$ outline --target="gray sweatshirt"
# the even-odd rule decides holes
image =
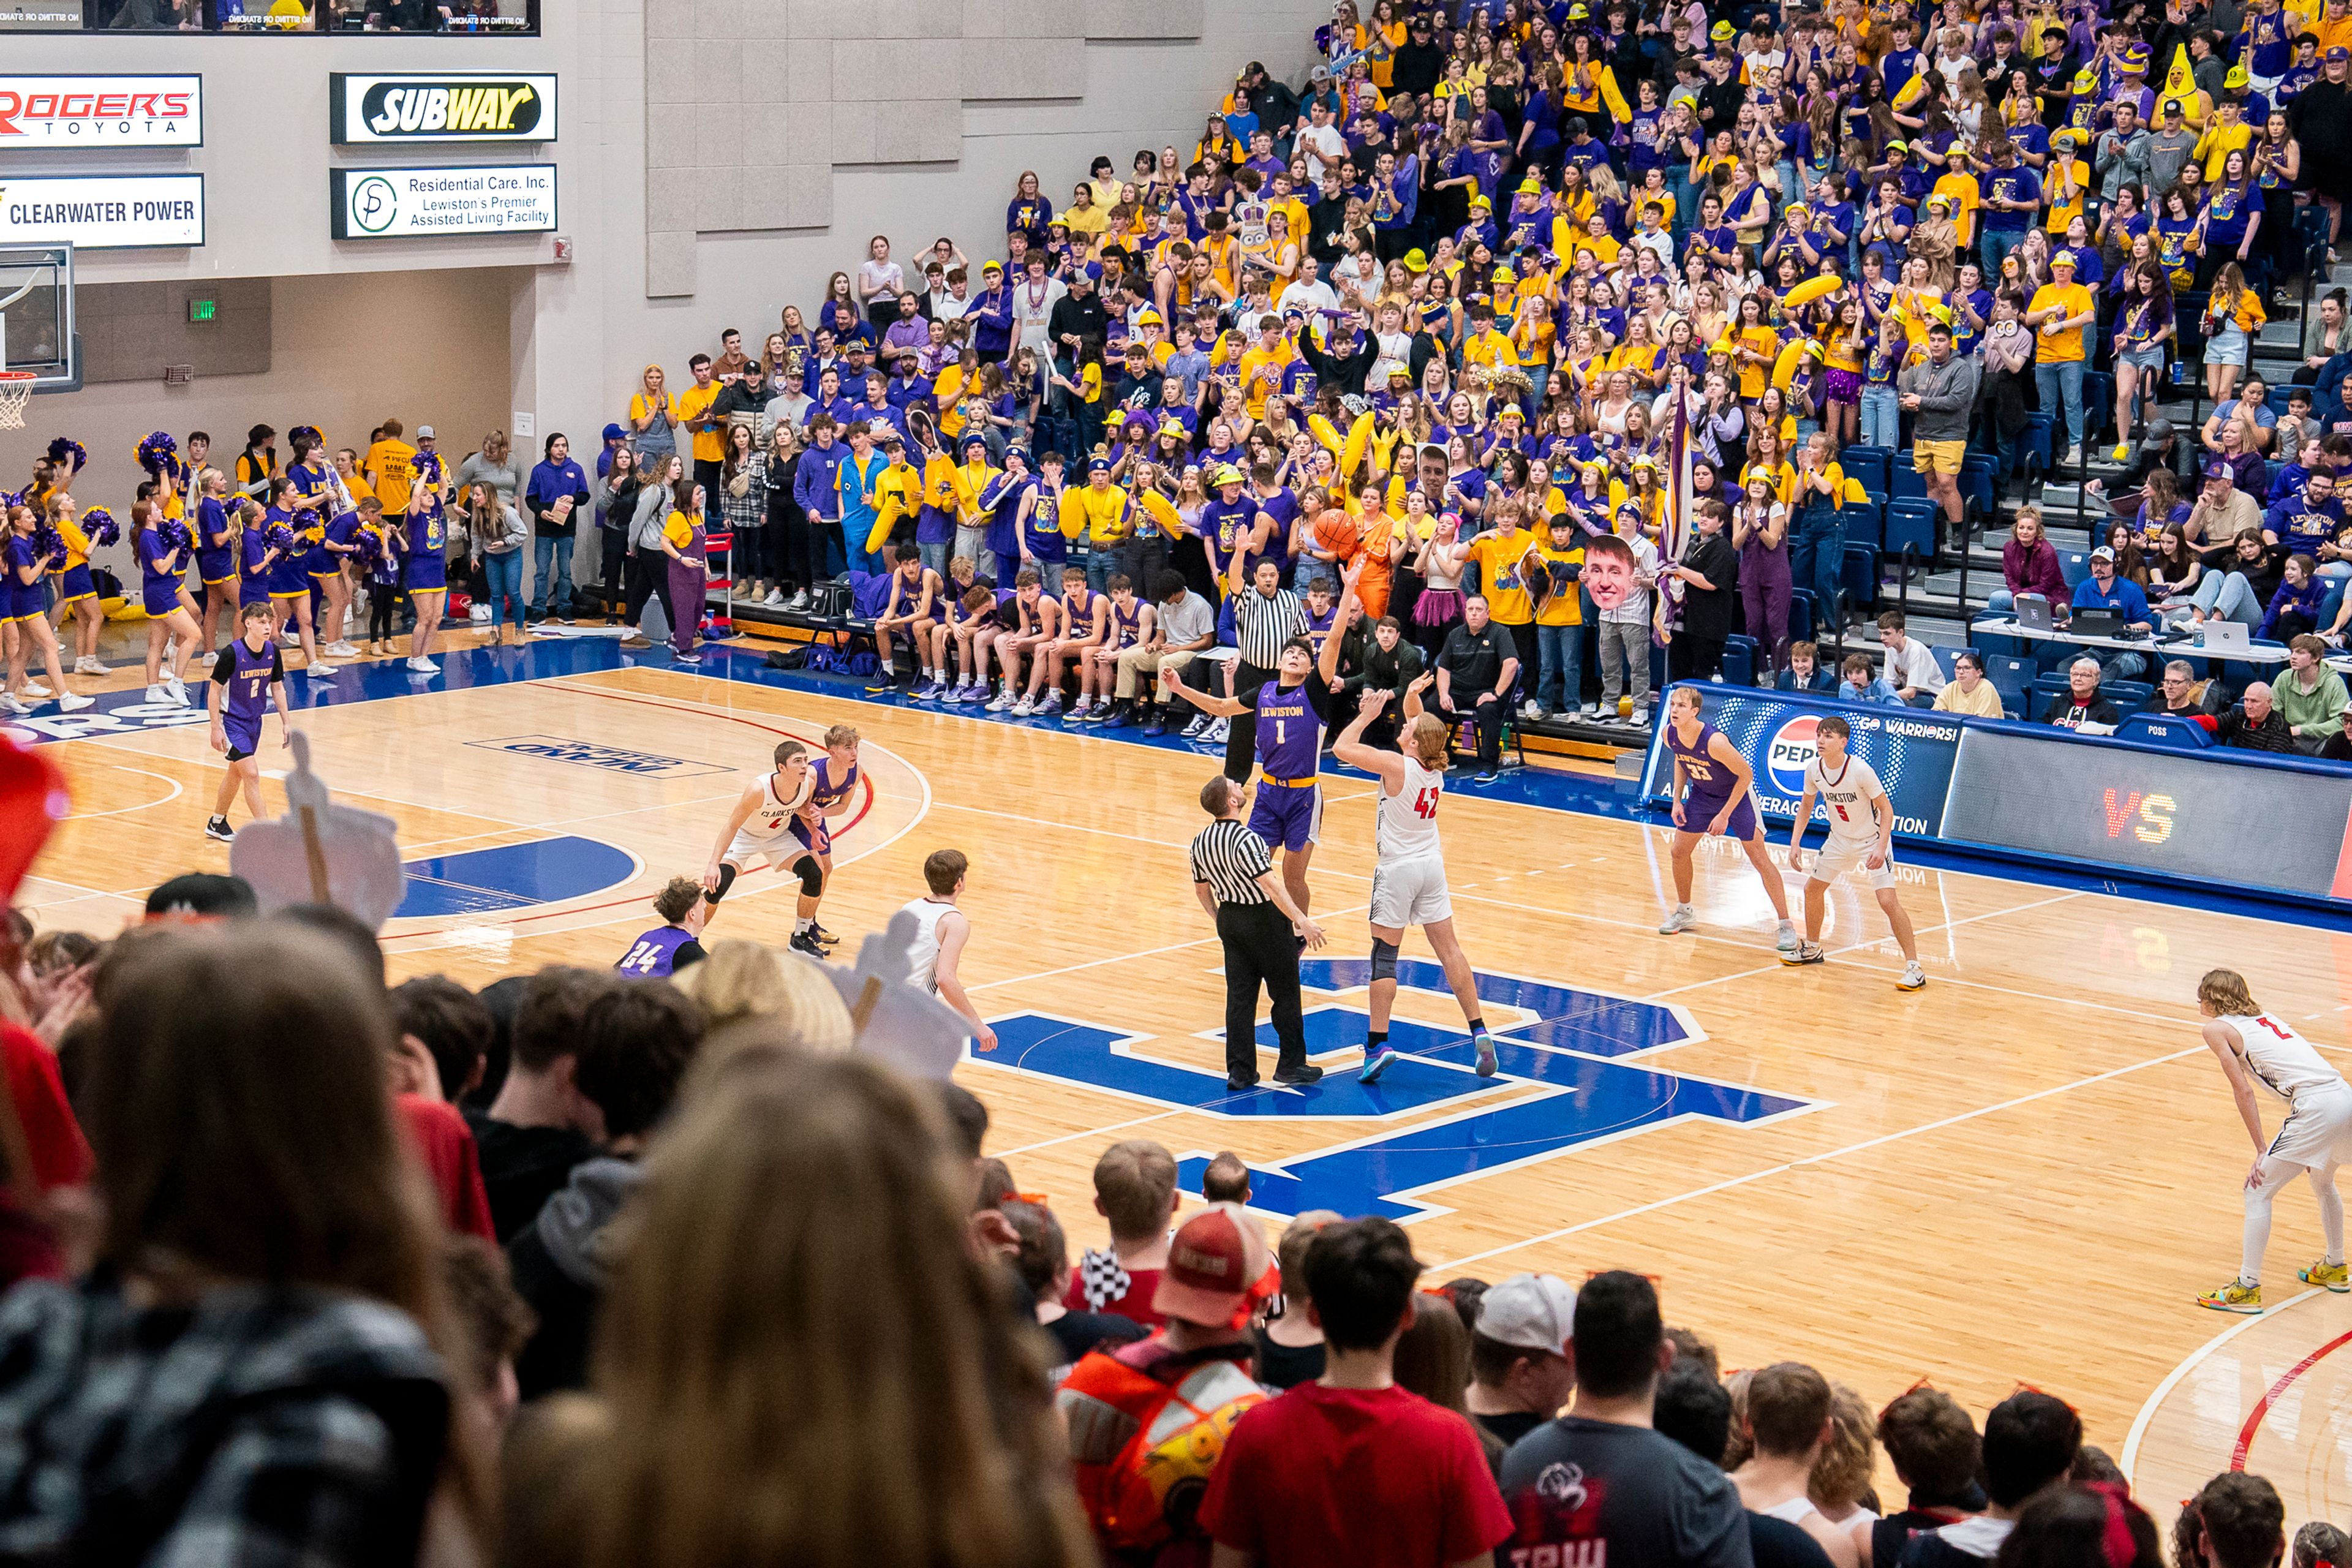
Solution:
[[[1918,442],[1966,440],[1981,370],[1973,357],[1954,353],[1939,367],[1931,359],[1923,360],[1901,372],[1897,383],[1900,393],[1917,395],[1920,401],[1915,422],[1914,439]]]

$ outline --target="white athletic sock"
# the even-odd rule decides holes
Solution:
[[[2248,1286],[2259,1285],[2261,1262],[2271,1230],[2273,1200],[2276,1193],[2301,1171],[2299,1166],[2266,1159],[2263,1181],[2258,1185],[2243,1189],[2244,1215],[2242,1242],[2242,1263],[2238,1279]],[[2340,1243],[2341,1201],[2337,1207],[2337,1238]]]
[[[811,929],[815,923],[813,918],[798,918],[795,921],[795,933],[804,932]]]

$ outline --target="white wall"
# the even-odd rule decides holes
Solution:
[[[319,422],[335,445],[354,444],[387,413],[447,426],[454,452],[520,410],[578,437],[619,414],[645,363],[665,363],[678,384],[686,358],[733,324],[755,343],[787,302],[810,310],[831,270],[854,268],[869,234],[887,233],[901,255],[949,233],[978,261],[1001,250],[1003,214],[1020,170],[1034,168],[1057,204],[1098,152],[1125,170],[1137,148],[1174,142],[1186,153],[1240,66],[1254,58],[1295,81],[1307,63],[1324,0],[1086,0],[1073,26],[1087,36],[1024,44],[1020,0],[961,0],[957,30],[996,35],[984,43],[908,36],[830,44],[823,68],[831,96],[853,95],[849,60],[908,62],[909,82],[938,77],[961,122],[960,141],[891,142],[885,103],[859,121],[790,101],[813,95],[814,65],[784,71],[747,46],[733,80],[755,84],[775,74],[774,100],[740,133],[789,139],[826,112],[824,226],[689,235],[691,297],[647,297],[648,32],[690,2],[698,23],[724,25],[731,0],[562,0],[545,5],[547,36],[534,39],[25,36],[7,38],[5,68],[28,71],[202,71],[205,79],[206,144],[187,151],[0,152],[0,178],[39,173],[202,172],[207,178],[208,242],[199,249],[84,253],[77,272],[81,282],[248,277],[295,279],[276,296],[274,367],[267,377],[216,378],[184,391],[131,383],[35,400],[31,429],[0,438],[0,477],[13,489],[53,434],[71,434],[123,473],[93,474],[89,500],[128,500],[131,444],[149,430],[204,425],[223,439],[254,423]],[[331,70],[555,70],[561,77],[562,140],[547,148],[336,149],[329,143],[326,79]],[[535,162],[558,165],[561,219],[577,259],[558,267],[549,237],[338,242],[330,237],[328,170],[339,164]],[[873,8],[879,31],[913,35],[943,11],[923,0],[831,13],[821,0],[790,0],[844,24]],[[702,110],[698,134],[725,135],[727,115]],[[928,162],[863,163],[887,153]],[[1006,100],[1016,89],[1067,96]]]

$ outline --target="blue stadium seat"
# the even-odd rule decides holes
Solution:
[[[1964,456],[1964,464],[1959,481],[1964,504],[1988,521],[1993,517],[1997,505],[1994,479],[1994,461],[1989,454],[1969,450]]]
[[[1938,646],[1932,648],[1932,654],[1948,681],[1956,676],[1958,656],[1965,649]]]
[[[1892,472],[1888,492],[1891,500],[1925,499],[1927,493],[1924,478],[1915,468],[1906,463],[1896,466]]]
[[[2154,693],[2154,685],[2140,681],[2113,679],[2103,682],[2102,693],[2121,710],[2127,713],[2149,700]]]
[[[1726,638],[1721,665],[1721,673],[1725,683],[1744,687],[1754,685],[1759,645],[1758,640],[1751,637],[1736,634]]]
[[[1789,620],[1789,635],[1792,640],[1814,640],[1814,629],[1817,620],[1814,596],[1809,588],[1800,586],[1792,589]]]
[[[2089,557],[2086,552],[2061,552],[2062,568],[2065,582],[2070,590],[2086,579],[2089,574]]]
[[[2037,675],[2032,683],[2032,702],[2026,716],[2030,718],[2038,713],[2051,699],[2067,694],[2071,689],[2068,677],[2063,670],[2048,670]]]
[[[2053,420],[2051,413],[2038,411],[2028,414],[2028,428],[2021,436],[2029,458],[2038,462],[2041,468],[2046,471],[2053,462]]]
[[[2086,370],[2083,383],[2084,427],[2085,445],[2089,445],[2113,426],[2113,377],[2111,374]]]
[[[1889,470],[1895,456],[1886,448],[1874,446],[1856,445],[1847,447],[1839,454],[1838,462],[1845,474],[1862,483],[1866,490],[1883,495],[1887,491]]]
[[[1935,502],[1924,499],[1896,499],[1889,503],[1884,534],[1884,547],[1889,554],[1899,556],[1907,544],[1916,557],[1925,560],[1934,557],[1940,509]]]
[[[2288,399],[2294,387],[2287,384],[2269,385],[2266,395],[2266,405],[2274,416],[2283,416],[2288,412]]]
[[[1858,503],[1848,500],[1838,514],[1845,542],[1849,546],[1865,546],[1874,549],[1880,546],[1885,533],[1884,502],[1877,500]]]
[[[2031,660],[2012,655],[1990,652],[1983,654],[1987,676],[2001,697],[2004,708],[2011,718],[2032,717],[2032,698],[2034,680],[2033,668]]]
[[[1854,609],[1866,612],[1876,607],[1878,597],[1879,551],[1867,545],[1848,542],[1845,549],[1840,579],[1841,590],[1845,602]]]

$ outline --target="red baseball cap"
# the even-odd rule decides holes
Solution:
[[[1279,1270],[1256,1223],[1238,1204],[1213,1204],[1187,1220],[1171,1241],[1168,1263],[1155,1289],[1151,1309],[1161,1315],[1208,1327],[1239,1328],[1244,1325],[1258,1303],[1270,1298],[1279,1287]]]

